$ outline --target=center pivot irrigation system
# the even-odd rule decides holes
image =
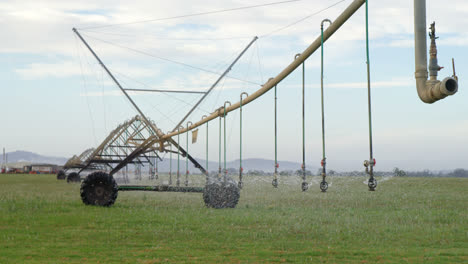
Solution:
[[[372,138],[371,94],[368,30],[368,8],[366,0],[355,0],[333,21],[325,18],[321,24],[321,35],[301,53],[296,55],[294,60],[275,77],[270,79],[252,94],[241,93],[239,102],[235,103],[225,102],[224,105],[195,123],[188,121],[185,127],[182,125],[194,110],[226,75],[258,37],[254,38],[210,88],[203,95],[195,105],[170,132],[164,133],[149,119],[143,113],[127,92],[133,89],[124,89],[75,27],[74,32],[89,50],[105,71],[137,111],[139,115],[121,125],[111,132],[101,145],[94,149],[88,149],[79,156],[75,156],[68,161],[63,171],[58,174],[58,178],[66,178],[72,181],[81,179],[79,174],[85,171],[93,171],[82,180],[81,195],[84,204],[110,206],[116,201],[118,191],[195,192],[203,193],[203,200],[208,207],[218,208],[235,207],[239,200],[243,177],[242,158],[242,107],[274,88],[275,95],[275,171],[272,183],[274,187],[278,187],[277,138],[277,120],[276,95],[277,85],[292,72],[302,65],[303,108],[303,131],[302,192],[307,190],[305,158],[304,92],[305,60],[321,47],[321,55],[322,153],[322,181],[320,185],[321,192],[328,190],[326,179],[325,130],[323,67],[323,52],[324,44],[362,5],[366,3],[366,38],[369,132],[369,159],[364,162],[366,172],[369,176],[368,184],[369,190],[374,191],[377,185],[373,169],[376,163],[373,155]],[[226,168],[226,153],[224,157],[224,173],[221,167],[221,147],[218,176],[210,177],[208,171],[188,153],[188,133],[196,128],[213,120],[219,118],[220,147],[221,145],[221,123],[224,118],[224,151],[226,151],[226,114],[238,109],[240,110],[240,152],[239,179],[237,183],[228,176]],[[426,103],[432,103],[458,91],[458,79],[455,73],[441,81],[437,80],[437,72],[442,68],[437,63],[435,23],[431,24],[429,36],[431,40],[429,66],[427,66],[426,21],[426,0],[414,0],[415,58],[415,74],[417,91],[421,100]],[[113,175],[131,164],[138,167],[149,163],[150,177],[157,178],[157,161],[162,160],[158,153],[170,153],[172,163],[172,154],[176,154],[178,158],[176,184],[172,187],[172,167],[168,185],[118,185]],[[206,176],[205,187],[188,186],[188,160]],[[186,157],[186,177],[184,187],[180,183],[180,156]],[[185,150],[180,143],[180,136],[186,132],[187,144]],[[325,22],[330,25],[324,30]],[[168,92],[184,92],[182,91],[164,91]],[[206,135],[208,143],[208,129]]]

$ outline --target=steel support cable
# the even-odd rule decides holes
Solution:
[[[213,104],[212,108],[215,108],[217,104],[220,97],[221,92],[225,91],[224,90],[226,79],[227,78],[223,78],[221,88],[219,89],[215,89],[217,90],[216,97]],[[213,94],[209,94],[208,96],[212,95]]]
[[[279,32],[291,27],[304,21],[329,9],[347,0],[340,0],[325,8],[310,14],[302,18],[291,23],[273,30],[265,34],[259,36],[259,38],[264,38],[269,37]],[[204,39],[184,38],[157,38],[162,40],[189,41],[208,41],[219,40],[242,39],[249,38],[252,36],[237,36],[233,37],[208,38]],[[81,32],[82,31],[101,34],[113,35],[135,37],[142,35],[128,34],[122,34],[109,32],[93,31],[88,29],[107,27],[114,26],[112,25],[106,25],[108,26],[103,26],[80,28]],[[165,18],[168,19],[181,18],[179,17]],[[136,22],[138,23],[151,22],[149,21],[144,21],[142,22]],[[185,15],[181,17],[186,17]],[[122,24],[117,24],[118,26]],[[129,23],[132,24],[134,23]]]
[[[274,88],[274,141],[275,157],[274,174],[274,178],[272,182],[273,187],[277,188],[278,186],[278,170],[279,166],[277,158],[277,85],[275,85]]]
[[[129,76],[122,73],[113,69],[113,73],[114,72],[130,80],[140,84],[147,88],[154,89],[154,87],[143,82],[130,77]],[[176,96],[170,95],[170,93],[166,92],[159,92],[170,98],[174,99],[183,103],[189,106],[193,107],[194,104],[181,99]],[[207,113],[209,113],[210,112],[206,110],[199,107],[197,108],[200,109],[206,112]]]
[[[244,74],[244,79],[248,79],[248,77],[249,77],[251,73],[251,69],[253,57],[254,56],[254,52],[252,49],[250,56],[249,63],[248,61],[248,66],[246,72],[245,76]],[[247,84],[248,83],[244,83],[244,89],[246,88]],[[258,41],[258,39],[256,43],[257,45]]]
[[[78,29],[83,32],[94,33],[102,35],[120,36],[125,37],[133,37],[131,38],[140,37],[148,37],[148,35],[150,35],[155,39],[159,40],[176,41],[214,41],[231,40],[244,39],[251,38],[251,36],[242,36],[230,37],[208,38],[168,38],[160,36],[152,35],[150,34],[152,33],[138,34],[129,34],[119,33],[113,32],[99,31],[84,29]]]
[[[103,78],[104,73],[102,72],[105,70],[101,69],[100,72],[101,73],[99,81],[99,85],[101,86],[102,94],[102,99],[103,109],[104,125],[106,133],[108,132],[107,125],[106,105],[105,94],[105,89],[103,83]]]
[[[162,18],[152,19],[137,21],[122,23],[118,23],[98,26],[86,27],[80,28],[80,30],[91,29],[111,27],[127,25],[144,23],[176,19],[191,17],[198,16],[214,14],[219,13],[229,12],[248,9],[262,7],[282,4],[301,1],[303,0],[287,0],[285,1],[281,1],[262,4],[248,6],[232,8],[204,12],[188,14],[176,16]]]
[[[78,58],[80,62],[80,68],[83,85],[83,87],[85,91],[85,95],[88,108],[89,115],[92,123],[92,128],[93,132],[94,140],[95,145],[97,145],[97,139],[95,131],[94,119],[92,113],[90,105],[88,96],[86,95],[87,93],[87,84],[83,71],[83,65],[79,47],[77,37],[75,34],[75,41],[77,52]]]
[[[269,32],[269,33],[262,35],[259,36],[259,38],[263,38],[268,37],[283,30],[293,26],[306,20],[327,10],[347,0],[341,0],[325,8],[315,12],[302,18],[291,23],[287,25],[274,30]]]
[[[181,108],[173,107],[171,108],[175,110],[171,112],[169,112],[168,117],[171,118],[175,116],[175,115],[180,113],[183,109],[184,108]],[[158,123],[162,122],[163,118],[162,118],[157,121],[157,123]],[[173,119],[171,119],[168,120],[171,121],[172,124],[176,123],[171,120]],[[198,99],[194,98],[192,102],[196,101]],[[154,106],[155,109],[158,106]],[[205,110],[201,109],[199,109],[204,111],[206,112]],[[197,109],[198,111],[198,108]]]
[[[328,19],[324,19],[321,23],[321,102],[322,124],[322,161],[321,159],[322,172],[321,177],[322,175],[322,181],[320,184],[320,188],[322,192],[326,192],[328,188],[328,184],[326,181],[326,168],[325,135],[325,126],[324,99],[324,86],[323,82],[324,76],[324,42],[323,37],[324,23],[326,22],[333,23]]]
[[[369,161],[364,163],[367,171],[367,167],[369,167],[368,173],[369,175],[368,186],[370,191],[374,191],[377,185],[377,182],[374,177],[373,168],[375,165],[375,160],[373,156],[373,151],[372,128],[372,122],[371,99],[371,90],[370,71],[370,67],[369,44],[369,37],[368,14],[368,0],[366,0],[365,10],[366,16],[366,53],[367,75],[368,97],[368,105],[369,139],[369,150],[370,156]]]
[[[197,70],[202,71],[219,76],[223,75],[222,74],[209,70],[199,67],[195,66],[185,63],[166,58],[156,55],[147,52],[132,48],[121,45],[108,41],[99,38],[93,37],[87,34],[82,34],[89,38],[105,43],[109,45],[115,46],[120,48],[129,50],[139,54],[155,58],[161,60],[169,62]],[[261,85],[261,84],[231,76],[230,75],[226,75],[225,77],[239,81],[257,85]]]
[[[296,69],[312,54],[320,47],[321,41],[320,36],[302,52],[300,57],[293,61],[278,74],[263,85],[262,87],[251,94],[243,100],[243,106],[253,101],[262,96],[290,74]],[[354,0],[335,20],[324,32],[324,42],[330,38],[365,2],[365,0]],[[195,123],[190,129],[193,129],[205,123],[221,116],[220,111],[215,111],[205,118]],[[155,140],[156,142],[161,141],[176,135],[181,131],[164,135],[160,138]],[[227,113],[239,108],[239,102],[238,102],[231,105],[226,111]],[[185,132],[184,128],[181,132]]]
[[[261,77],[261,81],[263,84],[264,77],[263,79],[263,74],[261,62],[260,57],[259,51],[259,47],[258,42],[254,44],[256,44],[257,57],[259,70],[259,72]]]

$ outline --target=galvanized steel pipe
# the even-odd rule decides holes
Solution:
[[[426,103],[432,103],[456,93],[458,89],[458,84],[457,80],[451,77],[446,77],[444,80],[440,81],[435,78],[430,78],[434,80],[428,80],[427,52],[426,33],[427,35],[426,22],[426,0],[414,0],[414,20],[415,42],[415,75],[417,91],[421,100]]]

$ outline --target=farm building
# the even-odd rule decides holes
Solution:
[[[37,174],[50,174],[57,173],[57,171],[61,169],[61,166],[56,165],[52,164],[31,164],[23,167],[23,169],[24,173]]]

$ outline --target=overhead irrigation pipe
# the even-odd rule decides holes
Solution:
[[[245,105],[253,101],[270,90],[285,78],[298,67],[321,46],[321,37],[318,37],[307,49],[302,52],[300,56],[275,77],[271,79],[258,90],[244,99],[242,104]],[[365,0],[354,0],[335,20],[325,31],[323,35],[323,41],[325,42],[365,3]],[[205,123],[223,115],[223,111],[218,110],[194,124],[190,128],[186,128],[179,131],[175,131],[160,137],[160,141],[163,141],[179,133],[183,133],[190,129],[193,129]],[[241,106],[239,101],[226,108],[224,112],[228,113],[237,109]]]
[[[428,81],[427,51],[426,34],[426,0],[414,0],[414,20],[415,42],[415,75],[417,91],[421,100],[426,103],[433,103],[450,95],[455,94],[458,90],[458,82],[454,71],[453,77],[447,77],[441,81],[437,80],[437,72],[443,69],[437,63],[437,54],[435,30],[435,21],[431,26],[430,38],[431,38],[429,71],[430,78]]]
[[[325,127],[324,100],[324,87],[323,83],[324,69],[324,58],[323,37],[324,23],[328,22],[329,24],[333,23],[328,19],[324,19],[321,23],[321,102],[322,124],[322,159],[321,163],[322,169],[322,181],[320,184],[320,188],[322,192],[326,192],[328,188],[328,184],[326,181],[326,164],[325,141]]]

